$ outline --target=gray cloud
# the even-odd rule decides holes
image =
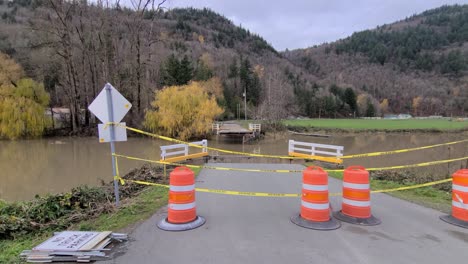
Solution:
[[[341,0],[292,0],[286,1],[242,0],[170,0],[164,5],[168,8],[181,7],[209,8],[232,20],[236,25],[240,25],[262,36],[278,50],[302,48],[327,42],[331,42],[348,36],[357,31],[374,28],[379,25],[388,24],[405,18],[423,11],[441,6],[445,4],[468,4],[468,0],[461,1],[451,0]]]

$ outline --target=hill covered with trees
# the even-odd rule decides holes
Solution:
[[[410,113],[418,115],[464,115],[468,112],[466,39],[467,35],[467,6],[441,7],[393,24],[354,34],[347,39],[311,48],[280,53],[261,37],[233,24],[230,20],[208,9],[162,9],[164,2],[145,0],[134,1],[132,6],[120,6],[119,2],[46,0],[0,0],[0,50],[20,64],[27,76],[42,84],[50,96],[49,107],[64,107],[70,109],[69,129],[74,133],[90,126],[93,121],[87,107],[106,82],[110,82],[133,103],[132,109],[125,122],[139,127],[157,92],[172,86],[183,86],[195,81],[221,84],[222,96],[216,96],[217,103],[224,111],[221,119],[243,118],[244,93],[246,96],[248,118],[276,120],[290,116],[332,117],[375,116],[387,113]]]
[[[352,87],[359,95],[368,97],[376,109],[386,112],[409,113],[416,115],[465,115],[468,111],[468,5],[453,5],[433,9],[392,24],[381,26],[375,29],[358,32],[347,38],[331,43],[300,50],[285,52],[284,55],[297,65],[319,76],[321,85],[336,85]]]
[[[224,110],[223,118],[243,118],[244,112],[238,110],[244,101],[243,95],[246,91],[248,118],[278,119],[294,112],[295,103],[292,86],[287,83],[286,68],[291,72],[300,73],[301,69],[285,59],[261,37],[233,24],[230,20],[207,9],[183,9],[163,10],[153,1],[136,1],[133,7],[123,7],[114,2],[108,6],[103,2],[47,0],[22,0],[0,1],[0,51],[7,54],[22,66],[27,75],[42,83],[51,97],[50,106],[69,107],[71,114],[69,122],[71,130],[76,133],[90,124],[92,119],[87,107],[107,81],[111,83],[134,104],[127,120],[131,125],[141,125],[146,111],[154,98],[155,91],[174,85],[184,85],[191,81],[205,81],[214,77],[220,80],[224,95],[218,102]]]

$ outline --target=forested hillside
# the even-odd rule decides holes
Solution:
[[[409,113],[417,115],[464,115],[468,112],[467,65],[468,7],[464,6],[441,7],[393,24],[354,34],[346,39],[312,48],[279,53],[263,38],[235,25],[223,16],[207,9],[161,9],[155,1],[139,0],[132,6],[119,6],[117,1],[98,2],[53,0],[0,0],[0,52],[7,54],[24,68],[25,75],[43,84],[50,97],[50,107],[70,108],[69,128],[74,134],[89,126],[92,119],[87,107],[106,82],[111,83],[133,103],[132,111],[125,121],[139,127],[154,98],[154,93],[174,85],[185,85],[192,81],[208,81],[212,84],[220,84],[223,94],[216,99],[224,112],[220,119],[244,118],[244,90],[246,94],[248,118],[274,120],[294,116],[324,117],[378,116],[387,113]]]
[[[7,54],[20,63],[27,75],[42,83],[51,96],[50,105],[71,108],[70,128],[76,132],[89,125],[91,116],[86,109],[95,96],[108,81],[132,101],[133,107],[127,122],[140,126],[146,110],[154,98],[154,92],[167,86],[187,84],[190,80],[201,81],[216,77],[222,85],[224,96],[218,102],[225,110],[222,118],[243,118],[243,95],[245,89],[247,96],[247,114],[249,118],[280,119],[295,111],[294,95],[284,70],[298,75],[302,70],[282,57],[265,40],[243,28],[235,26],[230,20],[209,10],[183,9],[163,10],[151,5],[153,1],[139,1],[140,5],[131,8],[119,6],[90,5],[84,1],[76,2],[53,0],[24,0],[0,1],[0,51]],[[313,79],[313,75],[307,75],[308,79]]]
[[[336,42],[306,49],[285,52],[285,56],[298,65],[319,76],[321,85],[336,85],[353,87],[357,93],[370,98],[376,107],[382,106],[380,110],[418,115],[465,115],[468,111],[468,5],[456,6],[445,6],[419,14],[393,24],[381,26],[375,29],[358,32],[347,38]]]

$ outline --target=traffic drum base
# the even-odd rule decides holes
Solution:
[[[440,219],[450,224],[458,226],[463,228],[467,228],[468,230],[468,222],[460,220],[456,218],[455,218],[451,215],[444,215],[446,216],[441,216]]]
[[[197,218],[193,221],[188,223],[180,224],[169,223],[167,218],[165,218],[161,220],[157,223],[157,227],[163,230],[168,231],[185,231],[194,229],[199,227],[203,225],[206,221],[203,217],[199,216],[197,216]]]
[[[331,217],[329,221],[324,222],[320,222],[310,221],[305,219],[300,216],[300,214],[295,214],[290,218],[292,223],[305,228],[317,230],[333,230],[337,229],[341,227],[341,223],[338,221],[332,218]]]
[[[341,220],[341,221],[353,224],[367,226],[372,226],[381,224],[381,220],[378,219],[372,215],[368,218],[357,218],[345,215],[340,211],[336,212],[334,212],[333,215],[336,219]]]

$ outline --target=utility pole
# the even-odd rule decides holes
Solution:
[[[244,116],[245,114],[244,118],[245,116],[245,120],[247,120],[247,113],[246,98],[246,88],[244,88],[244,94],[243,92],[244,100],[245,112]]]

